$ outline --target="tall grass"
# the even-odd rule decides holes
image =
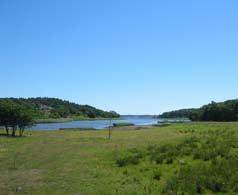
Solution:
[[[208,131],[195,135],[193,134],[182,141],[182,142],[174,144],[165,144],[161,146],[149,145],[144,153],[137,150],[134,154],[127,153],[129,154],[123,158],[123,166],[133,165],[137,166],[141,163],[146,163],[147,158],[151,164],[149,167],[153,167],[153,163],[157,166],[171,166],[171,169],[174,169],[174,173],[165,179],[165,184],[161,192],[167,194],[196,194],[209,192],[216,193],[238,193],[238,158],[237,141],[238,141],[236,133],[233,131],[217,130],[219,131]],[[153,173],[152,178],[155,180],[160,181],[163,174],[163,171]],[[187,160],[180,160],[185,159]]]

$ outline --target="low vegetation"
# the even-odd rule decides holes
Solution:
[[[169,126],[140,128],[134,127],[119,127],[112,130],[111,138],[109,141],[107,130],[95,131],[70,131],[66,130],[56,131],[27,131],[24,138],[20,139],[5,137],[0,137],[0,193],[5,194],[122,194],[214,194],[220,193],[227,194],[237,194],[238,146],[237,147],[238,123],[189,123],[187,124],[173,124]]]
[[[130,126],[134,126],[134,124],[132,123],[113,123],[113,126],[116,127],[121,127]]]
[[[79,131],[87,131],[92,130],[90,131],[95,131],[98,129],[92,128],[59,128],[59,130],[66,130]]]
[[[153,145],[148,146],[145,150],[129,150],[126,155],[120,156],[116,161],[117,167],[125,167],[130,165],[139,166],[139,164],[147,163],[148,169],[156,167],[161,170],[153,176],[153,180],[160,180],[168,169],[171,173],[169,176],[165,177],[165,182],[159,193],[172,194],[202,194],[210,192],[213,193],[238,193],[237,182],[238,177],[237,173],[238,169],[238,139],[236,131],[213,130],[211,131],[205,131],[194,135],[194,132],[183,141],[173,144],[169,143],[161,146]]]

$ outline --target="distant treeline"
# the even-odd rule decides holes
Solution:
[[[159,118],[190,118],[191,114],[195,111],[197,110],[195,109],[180,109],[182,110],[177,110],[169,112],[166,112],[161,115],[159,115]]]
[[[3,101],[10,101],[19,105],[21,105],[33,111],[35,119],[56,118],[78,117],[93,118],[116,118],[120,116],[120,115],[113,111],[107,112],[88,105],[81,105],[64,100],[59,99],[55,98],[42,97],[38,97],[36,98],[0,98],[0,102]]]
[[[238,99],[235,100],[230,100],[223,102],[215,103],[217,102],[211,102],[210,104],[202,106],[201,108],[195,109],[185,109],[169,112],[164,113],[158,117],[162,118],[188,118],[192,120],[193,121],[238,121]]]

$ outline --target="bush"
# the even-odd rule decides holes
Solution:
[[[222,143],[217,146],[216,147],[216,151],[217,155],[220,155],[221,157],[225,157],[229,154],[230,148],[226,145],[224,144],[226,143]]]
[[[135,149],[130,151],[132,152],[128,154],[123,157],[118,157],[120,158],[116,159],[116,164],[120,167],[126,166],[129,165],[135,165],[139,164],[140,161],[143,157],[144,156],[143,153]]]
[[[178,191],[178,181],[176,177],[177,176],[173,176],[169,178],[166,182],[165,188],[163,190],[163,194],[171,194],[169,195],[179,194],[177,193]]]
[[[158,180],[158,182],[161,178],[161,174],[162,175],[160,171],[158,170],[157,170],[153,172],[153,179]]]
[[[116,164],[120,167],[126,166],[131,164],[135,165],[139,164],[140,158],[137,157],[139,156],[133,155],[132,156],[128,156],[123,158],[119,158],[116,160]]]
[[[216,151],[215,153],[214,149],[203,149],[205,150],[201,150],[201,160],[207,161],[213,159],[217,156]]]
[[[211,160],[217,157],[217,155],[216,151],[212,149],[208,149],[207,151],[206,149],[206,152],[204,156],[204,159],[202,160],[208,161],[206,160]]]
[[[192,153],[193,149],[193,148],[186,146],[182,147],[181,147],[180,151],[180,155],[190,155]]]
[[[165,161],[166,164],[172,164],[173,162],[173,158],[172,157],[168,157]]]
[[[172,190],[179,190],[177,191],[190,194],[203,193],[206,191],[211,191],[214,193],[221,193],[219,192],[225,193],[232,190],[235,193],[238,188],[237,182],[238,178],[237,170],[238,168],[238,164],[232,164],[228,161],[220,157],[212,160],[212,162],[208,164],[208,163],[201,162],[194,164],[181,166],[178,172],[175,176],[167,180],[167,185],[164,190],[168,193]],[[178,184],[171,189],[171,180],[173,185],[176,180]]]
[[[188,165],[182,166],[179,170],[177,175],[175,178],[177,179],[178,183],[178,190],[182,192],[190,194],[203,193],[205,188],[205,177],[207,168],[205,165],[201,164],[196,164],[198,165]]]
[[[208,179],[207,181],[207,185],[206,187],[210,190],[215,193],[222,192],[226,192],[225,189],[225,181],[221,178],[215,176],[211,176],[206,179]]]
[[[164,145],[160,147],[151,146],[147,148],[148,153],[147,153],[150,157],[151,161],[156,162],[158,164],[162,164],[164,161],[164,159],[166,163],[169,164],[173,163],[173,158],[179,154],[179,149],[178,151],[177,146],[173,145]]]
[[[193,157],[194,160],[199,159],[201,159],[201,154],[200,150],[198,150],[194,152]]]
[[[155,161],[157,165],[158,164],[162,164],[164,159],[164,155],[160,154],[156,154],[158,155],[154,155],[151,157],[153,162],[154,161]]]

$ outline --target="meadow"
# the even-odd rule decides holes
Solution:
[[[81,194],[85,195],[96,194],[185,194],[238,194],[238,173],[238,123],[187,123],[185,124],[174,124],[162,126],[134,127],[123,127],[113,128],[111,138],[108,139],[108,130],[86,131],[69,130],[49,131],[27,131],[24,137],[0,137],[0,194],[66,194]]]

